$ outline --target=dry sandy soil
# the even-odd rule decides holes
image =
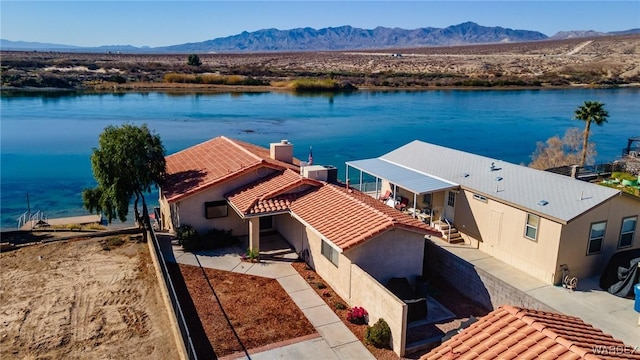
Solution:
[[[29,246],[0,254],[0,359],[77,359],[81,358],[110,359],[168,359],[177,358],[176,345],[170,329],[168,313],[162,300],[147,244],[125,235],[123,245],[106,246],[106,238],[81,239]]]
[[[640,85],[640,35],[627,35],[503,44],[361,51],[344,51],[238,54],[198,54],[203,64],[198,67],[186,66],[187,55],[95,54],[81,54],[18,52],[2,52],[2,83],[3,87],[20,86],[54,86],[67,83],[71,86],[82,86],[96,89],[123,90],[190,88],[202,89],[221,87],[198,84],[164,83],[164,76],[169,73],[208,73],[249,76],[271,84],[296,78],[331,78],[363,88],[397,87],[406,88],[437,87],[469,87],[504,86],[547,87]],[[393,53],[401,53],[401,57],[392,57]],[[255,89],[269,87],[259,86],[248,86]],[[113,82],[118,77],[121,83]]]

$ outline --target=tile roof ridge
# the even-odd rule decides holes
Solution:
[[[300,177],[291,183],[284,184],[280,187],[262,195],[257,200],[263,200],[272,198],[281,195],[285,192],[289,190],[293,189],[298,186],[305,184],[318,187],[323,185],[318,181],[312,179],[306,178],[298,174],[294,171],[290,169],[285,169],[280,176],[290,173],[290,175],[296,175]]]

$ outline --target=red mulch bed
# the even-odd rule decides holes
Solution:
[[[276,280],[267,278],[193,266],[171,264],[171,277],[186,285],[180,300],[189,322],[189,329],[194,340],[196,351],[200,358],[211,358],[211,352],[220,357],[316,333],[315,329]],[[198,320],[188,319],[194,315]],[[202,344],[207,341],[211,345]],[[184,295],[185,290],[189,293]]]
[[[367,325],[360,325],[354,324],[347,320],[348,305],[315,271],[311,269],[303,262],[297,262],[292,264],[293,266],[300,274],[322,298],[343,322],[377,359],[390,360],[397,360],[400,358],[390,349],[380,349],[366,343],[364,338]],[[340,303],[346,306],[345,310],[336,308],[336,303]],[[318,284],[323,284],[319,288]]]

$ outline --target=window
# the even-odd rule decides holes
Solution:
[[[432,203],[432,193],[428,193],[423,195],[423,202],[428,205],[431,205]]]
[[[593,223],[591,226],[590,234],[587,252],[587,255],[598,253],[602,251],[606,227],[606,220],[605,222]]]
[[[448,194],[448,206],[454,207],[455,203],[455,195],[456,195],[453,191],[449,191]]]
[[[537,231],[539,227],[539,220],[540,220],[539,216],[532,214],[527,214],[526,224],[525,229],[525,237],[527,238],[535,241],[537,238]]]
[[[487,202],[487,198],[484,196],[477,194],[473,194],[473,198],[475,199],[483,202]]]
[[[210,219],[224,217],[228,216],[228,206],[225,200],[220,201],[205,202],[205,218]]]
[[[338,265],[338,251],[327,242],[326,240],[322,240],[321,248],[321,252],[323,256],[327,258],[332,263],[337,267]]]
[[[632,245],[635,232],[635,229],[637,221],[637,217],[631,217],[627,218],[623,218],[622,223],[620,236],[618,248],[628,247]]]

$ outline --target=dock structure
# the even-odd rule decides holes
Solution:
[[[99,213],[98,215],[89,215],[69,217],[53,218],[48,218],[45,220],[41,220],[37,222],[28,221],[21,226],[19,230],[24,230],[28,231],[37,228],[44,228],[54,226],[60,226],[78,224],[76,225],[99,224],[102,222],[102,217]]]

